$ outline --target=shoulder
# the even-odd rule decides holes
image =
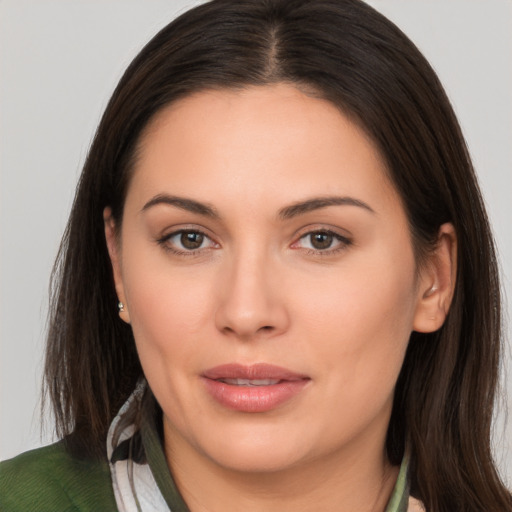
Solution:
[[[12,459],[0,463],[0,511],[7,512],[44,510],[60,512],[103,510],[116,510],[109,469],[107,461],[93,461],[73,458],[66,450],[63,443],[61,442],[24,453]]]

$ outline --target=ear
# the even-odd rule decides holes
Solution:
[[[427,333],[436,331],[443,325],[450,307],[455,287],[457,264],[457,242],[455,230],[451,223],[447,223],[440,226],[436,247],[428,256],[428,261],[424,264],[420,274],[418,290],[418,297],[413,326],[414,331]]]
[[[121,270],[120,247],[120,243],[116,229],[115,221],[112,216],[112,212],[110,207],[106,207],[103,212],[105,235],[107,247],[111,262],[113,271],[113,276],[117,295],[119,302],[119,314],[121,319],[130,324],[130,322],[128,307],[125,296]]]

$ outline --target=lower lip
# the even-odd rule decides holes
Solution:
[[[242,386],[232,385],[216,380],[204,378],[204,382],[209,393],[216,401],[225,407],[234,410],[242,412],[258,413],[270,411],[289,401],[300,393],[308,383],[310,379],[302,379],[291,381],[283,381],[276,384],[265,386]]]

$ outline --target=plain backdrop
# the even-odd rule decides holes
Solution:
[[[186,0],[0,0],[0,380],[0,460],[52,441],[51,420],[42,436],[39,397],[47,304],[48,278],[71,204],[77,179],[100,115],[121,73],[146,41],[175,16],[198,2]],[[461,122],[477,170],[496,236],[503,273],[504,292],[512,298],[512,27],[512,0],[372,0],[371,4],[395,22],[419,47],[434,66],[446,88]],[[506,424],[504,410],[512,405],[511,327],[506,327],[506,378],[495,428],[495,454],[505,478],[512,484],[512,419]],[[511,317],[511,304],[505,306],[505,317]]]

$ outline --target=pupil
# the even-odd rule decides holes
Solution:
[[[202,234],[194,232],[185,232],[181,234],[181,242],[184,247],[191,250],[199,248],[202,245],[204,237]]]
[[[333,237],[332,235],[325,233],[317,233],[313,235],[312,236],[312,246],[316,249],[326,249],[330,247],[332,245]]]

